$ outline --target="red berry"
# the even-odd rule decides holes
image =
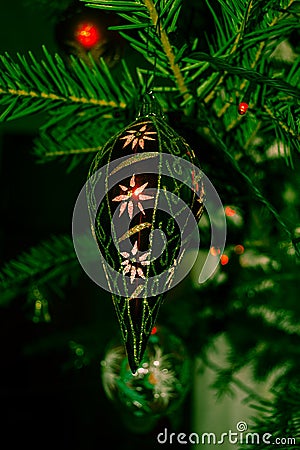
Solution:
[[[242,101],[239,105],[238,109],[238,113],[241,115],[244,115],[246,113],[249,106],[247,103],[243,102]]]

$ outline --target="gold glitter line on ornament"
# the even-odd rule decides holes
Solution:
[[[105,273],[105,276],[107,281],[108,287],[111,292],[113,292],[111,285],[111,284],[107,270],[105,262],[103,262],[102,265],[103,269]]]
[[[123,168],[135,163],[136,162],[142,161],[146,160],[150,158],[154,158],[158,156],[160,154],[157,152],[144,152],[131,156],[133,157],[130,157],[117,166],[110,174],[110,176],[116,173]]]
[[[146,222],[135,226],[127,231],[119,238],[118,243],[119,243],[127,238],[128,238],[136,233],[137,233],[143,230],[143,229],[151,227],[151,223],[147,222]]]
[[[93,225],[91,225],[91,232],[94,239],[97,244],[97,239],[95,229]]]
[[[152,233],[150,235],[149,244],[149,248],[153,248],[153,240],[154,232],[153,234],[156,218],[156,213],[158,206],[159,191],[161,187],[161,177],[162,157],[161,153],[157,153],[157,157],[159,154],[158,169],[158,173],[159,175],[157,181],[157,189],[156,193],[155,200],[152,217],[151,228]],[[146,278],[149,277],[150,264],[149,266],[148,264],[146,274]]]
[[[145,286],[145,285],[140,284],[135,290],[130,297],[131,298],[126,299],[129,301],[135,298],[141,293]]]

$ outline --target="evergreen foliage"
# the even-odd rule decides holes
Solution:
[[[161,316],[187,343],[193,356],[207,360],[206,350],[215,336],[226,333],[232,347],[227,368],[216,368],[215,388],[220,392],[228,392],[238,370],[251,364],[255,380],[263,380],[278,369],[284,369],[274,384],[274,401],[252,398],[254,411],[260,411],[255,426],[259,433],[300,436],[300,388],[299,384],[300,310],[298,298],[300,213],[299,189],[300,113],[300,53],[299,49],[300,17],[299,2],[291,0],[244,0],[204,2],[177,0],[82,1],[87,7],[116,12],[121,17],[122,24],[114,27],[128,43],[127,52],[117,67],[110,70],[102,59],[97,63],[91,58],[91,65],[73,56],[69,65],[59,54],[52,54],[44,47],[44,60],[31,54],[0,55],[0,121],[9,121],[33,114],[46,113],[46,119],[36,138],[34,152],[37,162],[46,163],[55,159],[66,163],[67,171],[81,163],[87,172],[91,160],[112,134],[123,128],[136,114],[137,100],[150,89],[154,92],[170,124],[186,137],[201,162],[203,170],[213,181],[223,202],[241,212],[242,225],[238,225],[229,217],[226,254],[230,255],[230,265],[219,268],[217,275],[204,286],[198,286],[188,278],[186,302],[167,303]],[[0,279],[1,305],[7,304],[35,283],[63,283],[65,274],[71,274],[78,265],[70,236],[57,236],[25,252],[2,267]],[[212,29],[193,25],[187,31],[186,26],[200,10],[209,18]],[[243,100],[250,105],[244,117],[237,113],[238,105]],[[239,256],[233,249],[242,242],[246,252]],[[282,45],[287,45],[292,55],[286,59]],[[204,245],[210,245],[203,225]],[[178,324],[184,322],[184,330]]]

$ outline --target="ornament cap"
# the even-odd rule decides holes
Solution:
[[[152,91],[149,91],[142,96],[142,97],[138,115],[137,115],[136,119],[143,117],[156,116],[163,118],[165,118],[163,114],[162,109],[159,103],[154,95]]]

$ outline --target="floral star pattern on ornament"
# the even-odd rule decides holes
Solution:
[[[133,174],[130,180],[130,188],[122,185],[118,185],[124,193],[120,195],[111,200],[117,202],[121,202],[119,217],[123,214],[127,207],[128,214],[131,220],[133,216],[134,206],[134,201],[136,202],[139,209],[144,215],[145,212],[141,202],[146,200],[153,199],[153,196],[146,195],[142,193],[148,184],[148,181],[141,186],[136,186],[135,178],[135,174]]]
[[[145,141],[146,140],[150,140],[155,141],[155,138],[148,136],[151,135],[157,134],[157,133],[153,131],[147,131],[147,125],[143,125],[139,130],[128,130],[126,131],[127,135],[119,139],[126,139],[125,144],[124,142],[123,148],[130,144],[132,145],[132,150],[134,150],[136,146],[138,146],[142,149],[144,149]]]
[[[147,259],[150,253],[148,252],[144,253],[139,257],[137,258],[135,257],[138,251],[137,242],[136,240],[135,243],[131,251],[131,255],[134,257],[129,260],[130,254],[127,252],[121,252],[122,257],[127,258],[120,265],[125,266],[123,270],[124,275],[130,272],[130,280],[131,284],[133,283],[134,279],[138,276],[144,279],[145,279],[145,276],[142,268],[137,266],[139,264],[143,266],[149,265],[151,261],[147,260]]]

